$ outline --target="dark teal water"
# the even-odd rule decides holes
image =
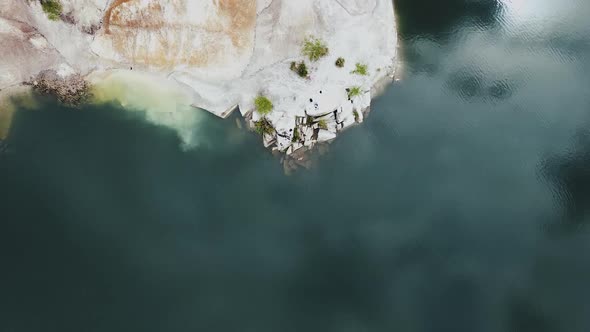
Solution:
[[[0,159],[0,331],[215,331],[395,331],[586,332],[590,330],[590,76],[590,2],[582,0],[549,1],[397,0],[406,67],[404,80],[376,100],[368,121],[341,136],[313,170],[286,177],[277,161],[260,146],[258,138],[212,116],[194,130],[196,135],[208,143],[184,152],[174,131],[147,123],[140,114],[124,112],[113,104],[70,110],[45,100],[41,110],[18,110],[6,152]]]

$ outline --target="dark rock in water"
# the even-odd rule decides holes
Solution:
[[[45,94],[50,94],[56,96],[60,102],[69,105],[77,106],[86,100],[89,94],[89,83],[79,74],[74,74],[64,77],[58,75],[56,71],[50,68],[39,73],[32,83],[36,91]]]
[[[287,160],[286,159],[283,163],[283,166],[284,174],[288,176],[292,175],[294,171],[295,171],[297,167]]]
[[[328,153],[329,151],[329,145],[327,144],[318,144],[318,151],[320,155],[324,155]]]

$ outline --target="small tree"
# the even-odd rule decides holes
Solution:
[[[360,87],[356,86],[355,86],[348,89],[348,97],[351,98],[358,96],[361,94],[361,90]]]
[[[267,97],[263,96],[257,96],[254,102],[256,109],[260,114],[264,116],[268,114],[272,111],[273,107],[272,103]]]
[[[319,128],[327,130],[328,128],[326,120],[322,119],[323,120],[319,120],[318,124]]]
[[[310,61],[316,61],[328,54],[329,50],[323,41],[315,37],[307,37],[303,44],[302,53],[309,58]]]
[[[304,61],[303,61],[298,64],[295,62],[291,62],[290,69],[296,73],[301,77],[304,78],[308,76],[308,70],[306,65]]]
[[[344,67],[345,63],[345,59],[341,57],[340,57],[336,60],[335,65],[340,68]]]
[[[264,118],[259,121],[255,122],[255,130],[258,134],[262,135],[266,134],[273,135],[275,131],[274,127],[272,125],[267,119]]]
[[[50,20],[54,20],[54,21],[59,19],[62,12],[62,7],[61,3],[57,0],[41,0],[41,5],[43,10],[47,15]]]
[[[295,128],[293,134],[292,142],[295,143],[299,142],[301,139],[298,128]]]
[[[368,67],[366,64],[356,63],[355,65],[355,69],[350,73],[361,75],[364,76],[368,75]]]

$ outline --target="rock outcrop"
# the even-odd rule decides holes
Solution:
[[[332,140],[339,131],[362,120],[362,111],[368,107],[376,85],[392,78],[395,68],[397,41],[395,18],[392,0],[99,0],[60,0],[62,10],[61,19],[54,21],[49,19],[38,1],[4,0],[0,3],[0,89],[32,79],[40,72],[37,87],[41,90],[55,93],[64,101],[79,102],[80,92],[87,88],[82,79],[89,74],[119,71],[147,72],[160,79],[175,82],[179,90],[188,91],[193,106],[204,109],[224,118],[237,108],[250,122],[251,127],[263,118],[273,127],[275,133],[265,140],[279,151],[290,153],[319,142]],[[323,56],[312,61],[302,54],[301,45],[311,35],[323,41],[329,51]],[[259,95],[267,97],[274,106],[271,113],[263,115],[255,109],[253,101]],[[319,91],[330,91],[328,101],[322,102],[320,113],[312,111]],[[306,62],[307,74],[303,78],[289,68],[292,62]],[[351,97],[344,91],[353,88],[363,93]],[[362,74],[353,73],[359,64],[366,67]],[[334,65],[338,58],[346,59],[338,66]]]
[[[63,58],[59,53],[33,25],[11,18],[0,17],[0,89],[19,84],[30,79],[41,71],[46,69],[55,67],[64,62]]]
[[[77,106],[88,99],[89,95],[89,87],[88,83],[80,73],[60,73],[57,71],[52,69],[48,69],[40,72],[31,83],[36,91],[46,94],[55,95],[60,102],[68,105]]]

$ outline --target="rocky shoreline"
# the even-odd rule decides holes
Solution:
[[[314,102],[312,97],[309,105],[314,111],[309,115],[306,109],[304,117],[297,117],[293,132],[289,131],[277,132],[274,128],[272,133],[262,133],[261,137],[265,146],[278,158],[284,169],[285,174],[289,175],[300,168],[309,169],[313,166],[312,158],[314,154],[324,155],[329,150],[329,146],[340,133],[356,124],[360,124],[370,111],[371,93],[383,89],[392,79],[384,79],[379,85],[375,85],[370,91],[364,91],[358,96],[345,98],[341,104],[339,98],[332,101],[339,105],[328,105],[327,111],[322,111],[321,106],[316,104],[322,95],[330,96],[338,93],[333,90],[320,91],[314,96],[318,99]],[[72,107],[80,107],[86,102],[92,101],[92,83],[84,76],[76,73],[63,76],[55,70],[44,70],[23,85],[31,87],[33,91],[46,95],[55,97],[59,102]],[[257,128],[256,123],[261,120],[254,121],[255,111],[250,111],[241,119],[247,124],[245,129],[239,120],[237,125],[241,128],[256,132]],[[0,138],[0,152],[4,152],[7,147],[4,141]],[[344,98],[347,94],[342,94],[336,97]],[[279,140],[283,141],[279,145]]]
[[[33,79],[25,83],[27,85],[31,85],[35,91],[42,94],[55,96],[59,101],[66,105],[73,106],[79,106],[84,102],[88,101],[90,97],[90,85],[84,77],[78,73],[74,73],[66,76],[59,75],[57,71],[52,69],[49,69],[42,71]]]
[[[143,73],[162,86],[173,85],[190,100],[188,104],[225,118],[234,110],[239,110],[248,127],[260,133],[264,144],[275,153],[280,154],[286,165],[309,166],[301,155],[317,146],[319,150],[346,129],[362,121],[369,109],[371,100],[387,81],[391,81],[396,68],[397,38],[394,8],[391,0],[249,0],[180,2],[173,6],[163,0],[32,0],[27,2],[8,0],[0,4],[0,41],[5,46],[0,50],[0,55],[5,61],[0,66],[0,89],[25,83],[39,93],[55,95],[64,104],[76,106],[88,100],[94,81],[88,77],[113,72]],[[263,110],[255,102],[261,98],[262,105],[270,106]]]

